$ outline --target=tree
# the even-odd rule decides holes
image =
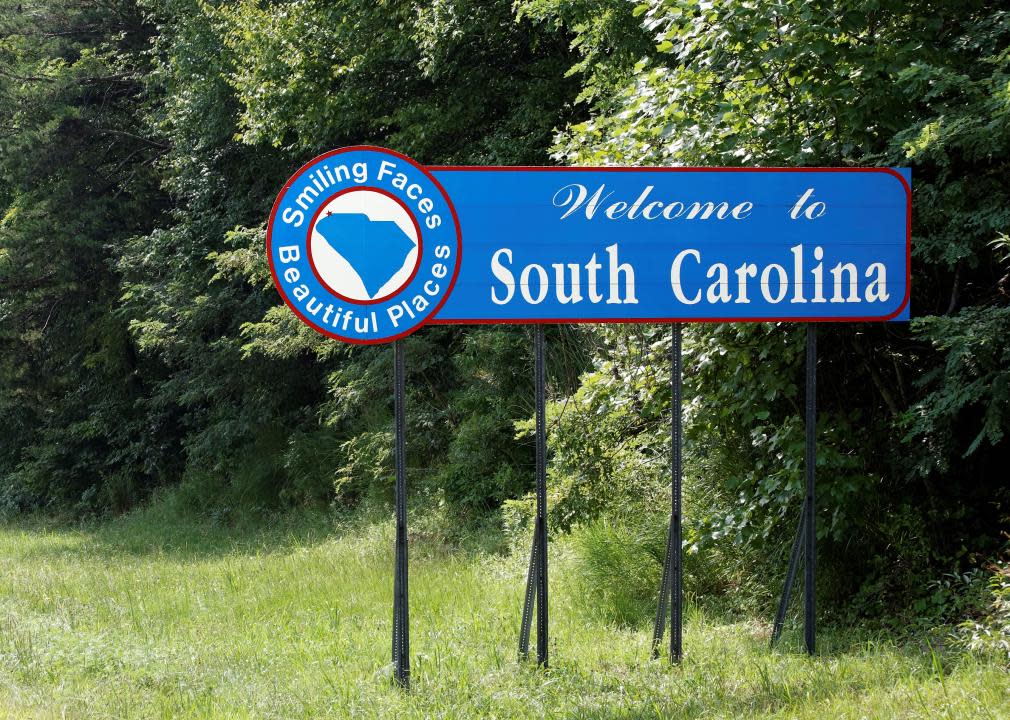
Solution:
[[[186,477],[204,493],[231,493],[260,502],[353,499],[390,490],[391,364],[389,348],[347,348],[312,334],[281,304],[269,278],[262,249],[267,210],[289,174],[312,156],[333,147],[357,144],[385,144],[428,163],[532,163],[545,161],[553,129],[570,119],[576,82],[563,76],[571,60],[566,39],[515,19],[507,2],[299,2],[214,4],[181,1],[149,5],[160,29],[148,89],[151,133],[170,147],[159,166],[174,203],[167,222],[130,243],[120,265],[126,288],[124,309],[141,351],[165,365],[167,376],[152,389],[151,409],[171,408],[182,417]],[[521,331],[430,328],[410,339],[410,463],[425,474],[414,483],[444,497],[474,518],[528,487],[532,445],[515,443],[513,421],[523,415],[532,375],[523,371],[528,346]]]
[[[621,93],[594,96],[592,117],[563,131],[555,147],[556,157],[570,163],[741,165],[888,165],[914,168],[912,326],[828,326],[821,333],[819,450],[821,532],[831,540],[826,557],[848,591],[869,580],[906,588],[926,563],[965,560],[966,548],[985,553],[998,549],[1008,496],[1000,469],[1007,460],[1008,356],[1001,349],[1007,327],[1006,258],[993,250],[1006,225],[1008,115],[1007,80],[1010,15],[985,3],[894,2],[875,0],[752,3],[651,0],[629,10],[653,36],[657,52],[626,71]],[[759,542],[795,516],[800,498],[802,430],[799,420],[800,334],[785,327],[723,326],[690,329],[688,340],[693,422],[688,430],[696,453],[724,458],[706,481],[736,497],[731,513],[709,519],[712,533],[734,533],[743,542]],[[553,23],[606,5],[600,2],[556,3],[529,1],[520,7]],[[583,58],[599,54],[616,40],[579,23],[570,25]],[[616,83],[609,68],[597,77],[594,65],[576,65],[585,86]]]
[[[127,236],[148,231],[165,206],[151,168],[166,146],[144,136],[134,109],[143,91],[143,49],[152,31],[133,2],[5,2],[0,7],[0,203],[3,207],[0,235],[0,415],[11,432],[0,459],[7,486],[2,494],[6,505],[80,503],[85,510],[99,504],[120,509],[136,499],[140,487],[159,481],[164,469],[160,417],[144,417],[133,404],[144,393],[144,367],[128,334],[124,318],[115,311],[120,291],[114,263]]]

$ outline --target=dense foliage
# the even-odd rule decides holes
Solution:
[[[879,2],[698,2],[694,0],[654,0],[633,8],[655,41],[658,53],[629,69],[620,92],[594,96],[592,117],[563,131],[555,144],[555,156],[565,163],[827,165],[912,166],[914,183],[912,327],[826,326],[820,332],[818,460],[822,548],[835,582],[832,597],[853,597],[861,609],[878,610],[881,599],[920,585],[923,567],[964,563],[1005,546],[1008,493],[1006,475],[1010,398],[1007,371],[1008,291],[1006,158],[1010,133],[1010,16],[987,3]],[[802,462],[802,328],[728,325],[690,328],[686,342],[690,392],[688,437],[698,497],[692,532],[700,540],[726,538],[781,550],[799,509]],[[664,441],[659,414],[668,390],[650,369],[665,363],[667,330],[655,329],[637,341],[645,353],[603,353],[577,393],[585,409],[567,415],[556,440],[560,462],[587,454],[630,465],[595,475],[565,467],[557,501],[585,512],[587,496],[599,507],[630,502],[613,478],[661,477]],[[574,31],[583,56],[605,52],[616,36],[568,20],[574,3],[528,0],[523,11]],[[616,85],[612,69],[581,66],[595,84]],[[629,432],[638,439],[639,452],[627,453]],[[602,412],[614,425],[588,422]],[[608,332],[621,345],[628,331]]]
[[[1010,147],[1010,14],[980,0],[952,4],[929,1],[543,0],[273,0],[0,0],[0,420],[0,504],[8,512],[37,509],[78,514],[121,512],[164,485],[180,485],[194,512],[361,501],[388,496],[391,485],[391,353],[385,348],[348,348],[315,336],[278,303],[262,254],[265,216],[275,193],[294,168],[324,149],[363,142],[389,146],[427,163],[536,164],[881,165],[912,166],[914,179],[913,316],[910,326],[823,326],[820,331],[819,514],[828,591],[865,613],[925,585],[923,572],[966,568],[1004,548],[1010,498],[1006,475],[1010,422],[1010,211],[1007,206]],[[698,592],[738,587],[753,556],[779,559],[798,512],[802,467],[802,328],[779,325],[690,326],[686,331],[689,548],[700,553],[691,577]],[[668,327],[551,328],[552,512],[557,528],[584,527],[586,553],[600,568],[628,536],[654,558],[662,550],[669,421]],[[410,461],[415,497],[443,509],[455,529],[482,521],[504,504],[522,510],[531,482],[531,362],[528,330],[428,327],[408,340]]]

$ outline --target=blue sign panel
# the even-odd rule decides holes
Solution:
[[[297,313],[319,331],[352,342],[379,342],[404,335],[425,323],[644,322],[693,321],[897,321],[909,319],[911,180],[909,170],[857,168],[792,169],[420,167],[403,156],[377,148],[353,148],[321,156],[297,173],[277,201],[268,232],[269,255],[279,291]]]
[[[908,320],[909,177],[893,170],[837,170],[577,169],[453,169],[433,170],[457,208],[463,235],[463,265],[452,295],[437,316],[437,321],[508,321],[801,320]]]

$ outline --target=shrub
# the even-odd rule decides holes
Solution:
[[[578,560],[578,580],[583,587],[582,601],[590,612],[621,625],[637,626],[655,613],[666,544],[666,523],[657,514],[638,523],[615,521],[601,518],[581,527],[573,534]]]
[[[960,624],[956,636],[957,643],[971,653],[998,658],[1010,668],[1010,563],[1000,563],[997,567],[989,582],[991,598],[987,614],[982,618],[968,620]]]

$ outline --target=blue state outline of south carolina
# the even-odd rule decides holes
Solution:
[[[362,213],[333,213],[325,216],[317,222],[315,229],[333,250],[341,255],[351,266],[359,276],[370,298],[374,298],[376,294],[403,266],[409,253],[416,247],[416,243],[392,220],[374,220]]]

